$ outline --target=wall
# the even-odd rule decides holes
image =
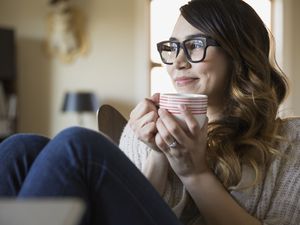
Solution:
[[[0,15],[0,25],[15,28],[17,33],[18,63],[19,131],[24,132],[36,132],[52,136],[63,128],[78,123],[75,114],[63,114],[60,110],[64,93],[68,91],[81,90],[91,90],[97,92],[101,104],[107,103],[112,104],[128,117],[130,111],[137,101],[148,95],[148,64],[149,60],[148,31],[148,0],[128,0],[124,1],[116,0],[87,0],[83,1],[77,0],[72,1],[83,10],[86,16],[88,36],[90,43],[90,49],[87,55],[81,57],[71,64],[65,64],[55,58],[48,58],[43,50],[43,43],[46,36],[46,19],[49,12],[49,7],[46,1],[32,0],[1,0]],[[96,129],[96,120],[95,115],[85,115],[86,126]]]
[[[291,61],[290,67],[291,69],[290,73],[292,88],[291,96],[292,108],[295,115],[300,115],[300,103],[299,99],[300,95],[300,57],[299,59],[300,51],[300,47],[299,43],[300,37],[300,24],[299,26],[300,16],[299,12],[300,10],[300,1],[298,0],[291,0],[289,6],[289,10],[285,11],[289,14],[288,11],[290,11],[290,19],[291,20],[287,21],[286,26],[290,25],[289,35],[285,42],[289,42],[290,44],[289,52],[290,56],[289,60]]]
[[[300,89],[298,88],[300,84],[300,63],[299,58],[300,50],[300,46],[297,41],[300,40],[300,31],[299,26],[300,16],[299,12],[300,8],[300,0],[272,0],[274,5],[273,12],[273,26],[274,34],[276,41],[276,50],[278,62],[283,70],[287,75],[289,79],[290,88],[290,92],[288,97],[286,101],[281,110],[281,114],[284,116],[295,115],[300,115],[300,104],[299,100],[300,93]]]

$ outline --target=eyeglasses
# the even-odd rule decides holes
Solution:
[[[188,61],[192,63],[196,63],[201,62],[205,59],[207,47],[210,46],[220,46],[215,40],[209,37],[203,36],[198,36],[200,37],[196,37],[185,40],[181,43],[177,41],[171,41],[173,40],[159,42],[157,45],[157,49],[160,54],[163,63],[170,65],[172,65],[177,57],[181,48],[182,48]]]

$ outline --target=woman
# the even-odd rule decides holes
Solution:
[[[300,210],[297,202],[292,202],[283,190],[292,189],[286,182],[292,177],[297,178],[300,162],[297,156],[298,161],[289,162],[275,158],[288,153],[294,156],[300,155],[294,150],[287,150],[288,141],[278,146],[278,132],[285,133],[287,128],[280,127],[280,119],[276,120],[279,105],[286,95],[287,85],[285,76],[274,68],[275,63],[269,58],[270,44],[268,32],[261,20],[251,7],[242,1],[195,0],[183,7],[170,39],[157,45],[163,62],[167,64],[167,68],[177,92],[199,93],[208,95],[208,134],[205,127],[200,129],[192,118],[186,113],[186,121],[190,128],[190,132],[186,133],[178,127],[172,117],[165,110],[160,110],[156,113],[155,103],[145,99],[133,112],[129,123],[139,139],[150,147],[157,146],[161,152],[145,150],[143,154],[149,155],[144,166],[145,174],[156,188],[162,193],[167,192],[167,201],[182,213],[181,205],[195,204],[203,218],[198,217],[199,223],[203,219],[209,224],[293,224],[291,218],[297,218],[294,223],[299,223]],[[299,128],[299,124],[292,124],[293,128],[287,136],[292,135]],[[299,188],[288,193],[294,196],[299,195]],[[295,207],[294,211],[286,212],[286,206]],[[174,148],[168,148],[175,140],[178,145]],[[277,170],[290,171],[281,174]],[[195,210],[195,218],[200,213]],[[189,201],[188,194],[194,201]],[[206,137],[209,143],[206,147]],[[164,183],[160,177],[165,177]]]
[[[195,224],[201,224],[201,219],[211,224],[298,224],[300,220],[300,209],[297,202],[291,202],[289,195],[298,196],[299,188],[293,189],[287,181],[292,177],[296,179],[300,165],[299,154],[295,151],[300,143],[294,144],[293,149],[287,150],[288,140],[278,145],[278,135],[286,133],[286,129],[292,130],[284,137],[290,140],[299,128],[299,124],[291,124],[280,127],[281,121],[276,119],[279,105],[285,97],[287,88],[286,79],[282,73],[274,68],[274,64],[269,57],[270,45],[268,32],[261,20],[251,7],[242,1],[195,0],[182,8],[170,40],[158,43],[158,48],[163,62],[167,64],[167,68],[177,92],[199,93],[208,95],[208,134],[205,127],[201,129],[191,117],[183,110],[191,132],[185,133],[168,113],[160,109],[157,114],[155,104],[146,99],[133,111],[129,123],[136,136],[154,150],[156,145],[160,151],[145,151],[139,154],[149,155],[143,168],[147,177],[160,193],[165,194],[167,202],[177,210],[177,214],[181,215],[184,206],[195,204],[194,219],[190,212],[190,218],[186,218],[188,213],[183,213],[187,221],[196,220]],[[281,157],[287,153],[299,160],[287,162]],[[124,134],[130,133],[130,128],[126,128]],[[174,148],[169,148],[174,142],[178,145]],[[134,152],[135,146],[126,153]],[[291,207],[296,210],[286,210]],[[191,196],[192,201],[186,196]]]
[[[299,145],[299,122],[283,121],[277,118],[278,107],[285,97],[287,89],[286,77],[279,71],[275,69],[269,56],[270,46],[268,33],[263,23],[251,7],[240,0],[193,0],[181,8],[181,14],[168,41],[158,42],[158,51],[178,92],[199,93],[208,95],[208,120],[203,127],[199,126],[187,108],[183,104],[181,110],[189,130],[183,130],[169,112],[157,108],[159,94],[140,102],[133,111],[121,137],[120,147],[142,172],[144,177],[116,147],[98,133],[79,128],[71,128],[64,131],[51,140],[36,136],[19,135],[8,139],[0,145],[1,168],[0,193],[16,194],[20,197],[45,196],[79,196],[87,202],[88,210],[81,224],[219,224],[258,224],[278,225],[289,224],[299,224],[300,218],[299,193],[300,160]],[[12,160],[17,162],[12,166]]]

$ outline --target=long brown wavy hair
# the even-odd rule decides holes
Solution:
[[[285,98],[288,88],[287,79],[282,71],[278,67],[274,56],[271,56],[270,45],[271,35],[258,15],[248,4],[241,0],[193,0],[181,7],[181,15],[192,25],[217,41],[231,59],[232,67],[226,100],[226,107],[223,113],[224,117],[208,124],[208,161],[223,184],[227,188],[238,184],[241,179],[242,171],[242,164],[252,168],[255,173],[255,178],[250,186],[255,184],[263,177],[265,170],[273,158],[279,152],[274,148],[279,122],[277,115],[279,106]]]

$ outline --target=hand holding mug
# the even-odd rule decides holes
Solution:
[[[156,126],[156,122],[158,117],[158,107],[157,107],[159,100],[159,94],[154,94],[151,98],[147,99],[147,98],[140,102],[132,111],[130,115],[130,118],[128,122],[130,127],[131,127],[138,139],[142,141],[151,148],[157,150],[157,147],[155,143],[155,136],[157,132]]]
[[[178,98],[176,94],[172,94],[172,97],[167,100],[161,93],[160,102],[159,117],[156,124],[158,132],[155,138],[157,146],[164,152],[168,159],[170,164],[174,171],[179,176],[186,176],[197,173],[200,173],[207,170],[208,168],[206,164],[205,153],[206,155],[207,123],[206,111],[207,105],[207,96],[187,95]]]

